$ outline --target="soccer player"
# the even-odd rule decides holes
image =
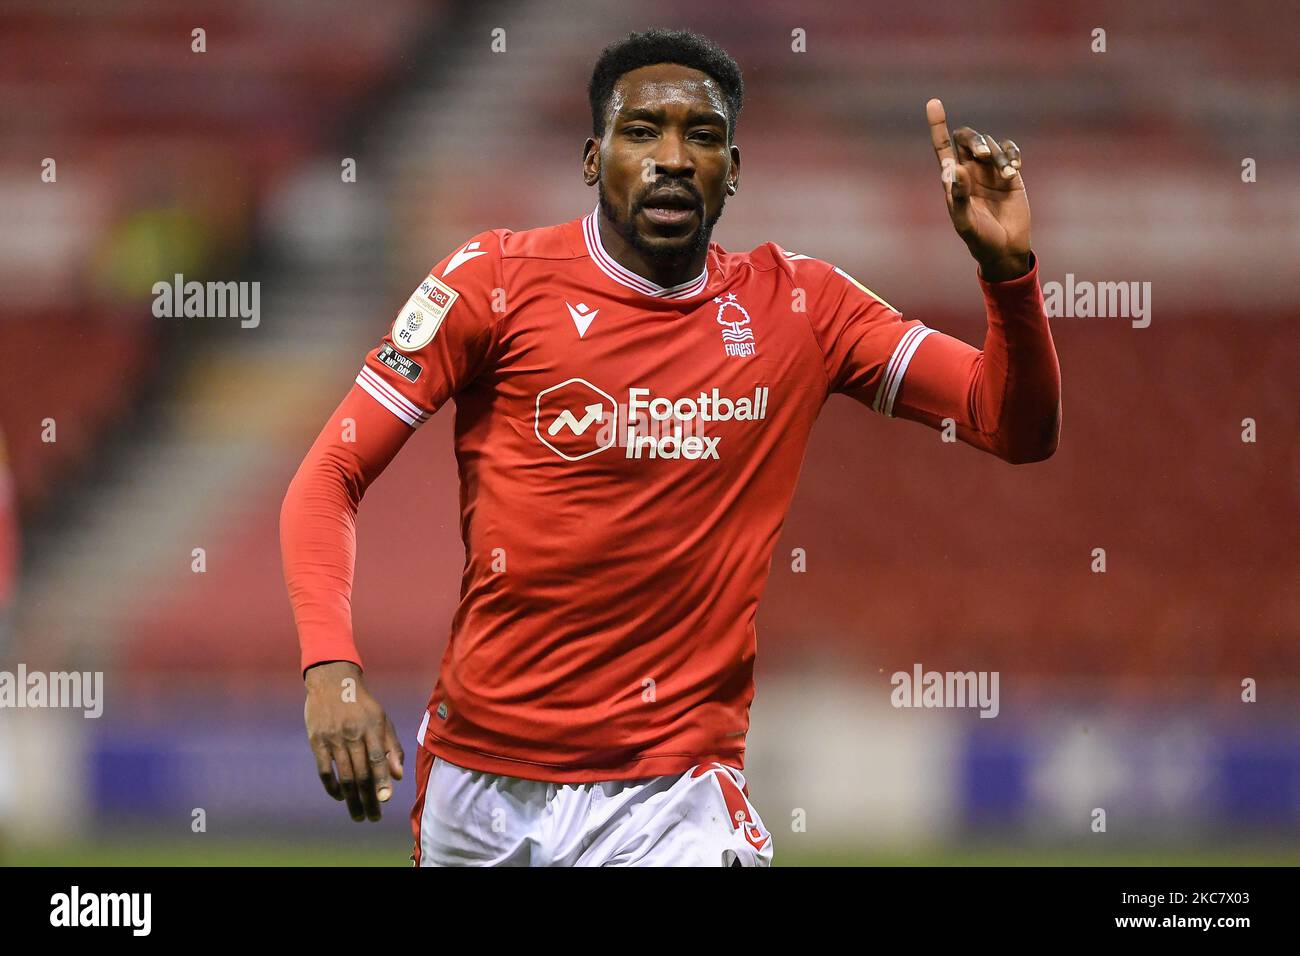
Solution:
[[[846,393],[878,413],[938,426],[951,418],[961,439],[1012,463],[1040,462],[1057,447],[1060,376],[1030,245],[1029,214],[1017,145],[963,127],[950,136],[939,100],[925,106],[950,218],[975,259],[988,323],[982,351],[904,316],[843,269],[772,243],[734,254],[711,242],[711,231],[739,185],[740,153],[733,141],[744,88],[737,64],[714,43],[695,34],[655,30],[630,36],[602,51],[588,87],[593,126],[581,172],[600,197],[594,211],[562,224],[520,232],[498,228],[475,235],[437,263],[409,298],[304,460],[285,497],[281,522],[284,568],[301,644],[308,735],[325,789],[358,819],[378,819],[405,761],[393,724],[365,687],[350,620],[355,515],[363,493],[419,425],[453,399],[465,560],[459,604],[438,679],[419,725],[413,829],[417,865],[769,865],[774,841],[751,802],[743,768],[755,649],[755,613],[814,420],[830,393]]]

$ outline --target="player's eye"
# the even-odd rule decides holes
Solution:
[[[643,139],[653,135],[653,131],[646,127],[629,127],[624,129],[624,134],[632,138],[639,139]]]
[[[704,143],[716,143],[720,139],[717,134],[710,130],[700,130],[691,134],[691,138]]]

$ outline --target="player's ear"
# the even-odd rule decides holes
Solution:
[[[583,174],[584,182],[589,186],[595,185],[599,178],[599,142],[590,136],[585,142],[583,148]]]
[[[731,163],[731,171],[728,180],[728,192],[733,195],[738,188],[740,169],[740,151],[738,146],[732,145],[729,148]]]

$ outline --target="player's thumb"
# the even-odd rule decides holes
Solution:
[[[385,722],[384,742],[390,771],[393,777],[399,780],[403,778],[404,753],[391,720],[386,717]]]
[[[948,202],[950,214],[954,224],[960,230],[969,226],[969,207],[971,183],[969,171],[960,165],[955,165],[953,169],[948,191]]]
[[[954,207],[964,206],[969,200],[971,183],[969,171],[960,164],[956,164],[951,168],[949,196]]]

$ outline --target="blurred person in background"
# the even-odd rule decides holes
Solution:
[[[93,258],[92,268],[97,290],[107,302],[133,304],[150,298],[154,284],[161,277],[168,282],[176,274],[193,277],[209,275],[216,252],[207,215],[192,200],[186,201],[184,191],[165,178],[138,180],[127,194],[119,214],[106,231]]]
[[[19,569],[19,531],[13,477],[4,433],[0,430],[0,668],[10,660],[13,630],[13,621]]]
[[[18,523],[12,474],[4,433],[0,430],[0,670],[11,670],[13,666],[12,651],[13,646],[14,606],[17,588],[18,566]],[[0,862],[4,861],[7,852],[8,834],[12,824],[18,774],[14,772],[15,764],[9,737],[9,723],[0,711]]]

